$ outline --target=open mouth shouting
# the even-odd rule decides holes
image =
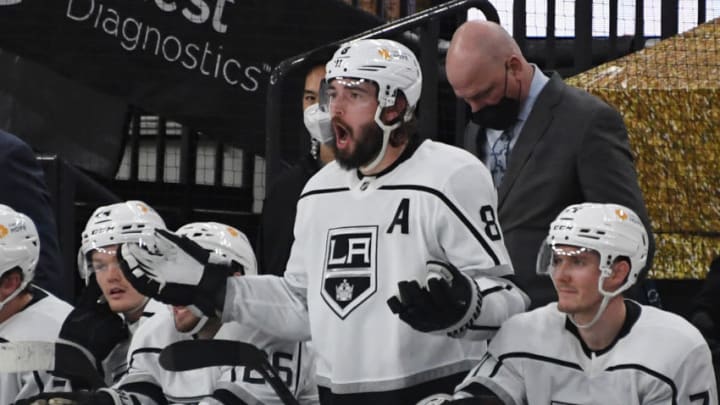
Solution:
[[[351,130],[344,124],[339,121],[334,119],[332,122],[333,131],[335,135],[335,146],[338,151],[345,150],[348,146],[351,136]]]

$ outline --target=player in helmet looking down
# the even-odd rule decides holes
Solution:
[[[38,233],[32,220],[24,214],[16,212],[8,206],[0,204],[0,342],[45,341],[52,341],[56,340],[63,321],[73,308],[69,305],[32,283],[41,248]],[[71,389],[69,382],[43,371],[35,371],[24,373],[0,373],[0,404],[9,404],[46,392],[67,391]]]
[[[420,96],[422,74],[416,57],[406,46],[391,40],[371,39],[352,42],[341,46],[326,66],[328,89],[326,105],[331,117],[336,157],[308,181],[298,202],[292,250],[283,277],[263,276],[230,277],[215,269],[229,265],[215,254],[198,254],[175,236],[164,231],[156,232],[158,251],[150,252],[130,243],[120,247],[123,269],[130,281],[145,293],[173,304],[195,304],[206,314],[221,314],[223,321],[234,320],[286,340],[312,340],[317,357],[317,378],[321,404],[412,404],[434,392],[451,392],[484,353],[487,340],[508,316],[525,310],[529,300],[512,282],[513,273],[496,216],[497,195],[486,167],[473,156],[458,148],[428,140],[421,141],[413,128],[414,110]]]
[[[626,207],[614,204],[585,203],[568,206],[554,221],[538,255],[537,272],[550,276],[558,295],[558,302],[513,317],[504,324],[489,346],[487,355],[458,388],[455,398],[458,403],[473,404],[469,397],[492,394],[507,404],[591,403],[596,404],[717,404],[717,391],[709,349],[699,332],[688,322],[676,315],[623,298],[622,293],[635,283],[647,260],[648,235],[638,215]]]
[[[103,374],[108,385],[116,383],[127,371],[127,352],[132,334],[143,321],[158,312],[168,312],[166,306],[141,294],[127,281],[119,267],[116,252],[121,243],[141,243],[153,234],[155,229],[165,229],[165,222],[154,209],[142,201],[132,200],[99,207],[91,215],[81,236],[81,246],[78,253],[78,269],[87,286],[73,312],[67,319],[60,334],[61,339],[82,346]]]

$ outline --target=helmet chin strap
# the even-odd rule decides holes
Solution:
[[[382,122],[381,115],[382,111],[384,107],[378,106],[375,115],[374,120],[377,125],[383,130],[383,139],[381,148],[378,154],[372,162],[360,168],[364,174],[373,170],[378,166],[383,159],[385,155],[389,141],[389,138],[392,132],[400,126],[402,122],[399,121],[391,125],[387,125]]]
[[[7,297],[4,300],[0,301],[0,310],[9,302],[20,294],[25,288],[25,286],[21,285]]]
[[[204,328],[207,323],[209,319],[209,317],[205,315],[201,316],[196,325],[196,326],[191,329],[188,333],[192,335],[196,335],[197,334]]]
[[[611,297],[607,296],[603,296],[601,303],[595,315],[591,321],[585,324],[580,324],[575,320],[573,315],[568,315],[568,319],[579,329],[587,329],[591,327],[599,320],[601,316],[604,312],[609,302]]]
[[[588,323],[584,324],[580,324],[575,321],[574,316],[570,315],[568,317],[575,326],[580,329],[586,329],[592,327],[600,318],[606,309],[611,299],[621,293],[625,288],[620,288],[612,292],[606,291],[603,286],[605,279],[611,274],[611,270],[608,270],[608,272],[602,271],[602,273],[598,280],[598,291],[602,294],[603,298],[599,307],[595,315],[592,320]]]

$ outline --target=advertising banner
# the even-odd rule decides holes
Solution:
[[[241,147],[246,147],[261,153],[264,145],[264,112],[267,84],[273,67],[284,59],[366,30],[381,23],[378,19],[339,0],[0,0],[0,48],[30,59],[72,80],[158,115],[177,121],[194,129]]]

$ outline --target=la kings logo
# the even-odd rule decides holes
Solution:
[[[377,242],[378,226],[361,226],[359,227],[335,228],[328,231],[323,272],[323,286],[321,294],[326,303],[341,319],[345,319],[351,312],[377,291]]]

